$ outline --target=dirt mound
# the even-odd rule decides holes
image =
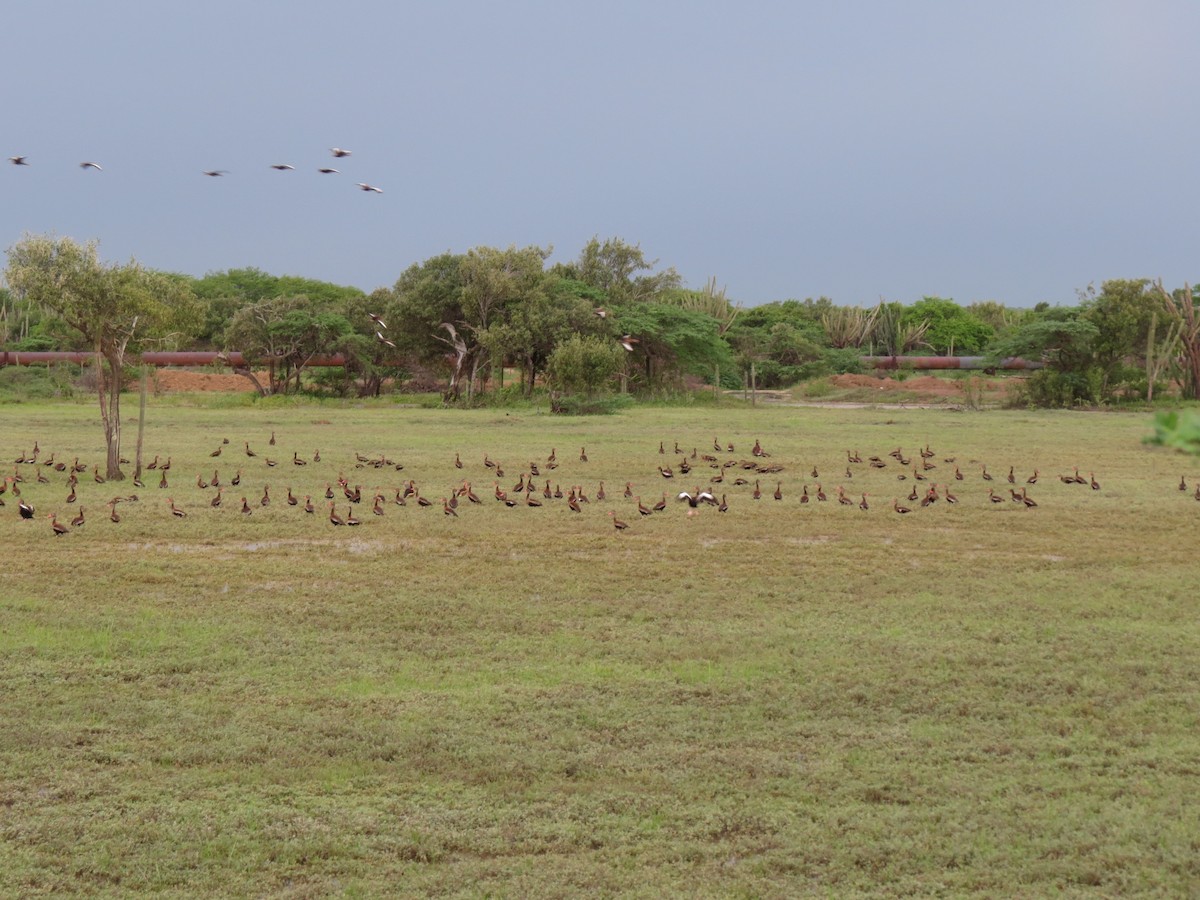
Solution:
[[[163,369],[154,372],[154,388],[156,392],[242,392],[255,390],[253,383],[245,376],[231,373],[195,372],[177,369]],[[260,373],[259,380],[265,380],[267,373]]]
[[[930,375],[911,376],[900,381],[890,377],[882,377],[866,374],[842,374],[831,376],[830,383],[835,387],[844,389],[859,388],[885,392],[906,391],[922,397],[935,398],[958,397],[963,395],[963,384],[959,381],[949,378]],[[1004,380],[979,377],[977,384],[982,393],[989,394],[993,393],[1002,394],[1008,390],[1008,384]]]

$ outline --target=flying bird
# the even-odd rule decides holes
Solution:
[[[618,339],[618,341],[625,350],[633,353],[635,344],[639,343],[639,340],[627,334]]]
[[[361,190],[369,192],[383,193],[382,189],[365,183],[357,183],[357,185]]]
[[[376,335],[378,340],[382,343],[388,346],[393,349],[396,349],[396,344],[392,341],[388,339],[380,332],[376,330]]]
[[[227,173],[227,170],[205,170],[202,174],[209,177],[220,177]]]
[[[387,329],[387,325],[378,314],[372,313],[368,313],[368,316],[376,325],[385,330]]]
[[[13,156],[8,158],[10,162],[15,165],[29,165],[26,161],[26,156]]]
[[[88,169],[94,169],[98,171],[102,171],[102,167],[98,163],[90,161],[84,161],[79,164],[80,168],[87,170]]]
[[[278,171],[294,170],[295,166],[288,164],[273,164],[269,167]]]
[[[332,168],[320,168],[316,171],[323,174],[335,174],[339,173],[339,170]]]
[[[336,147],[331,149],[331,154],[336,158],[343,158],[351,155],[352,151]]]

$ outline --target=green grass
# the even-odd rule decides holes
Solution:
[[[169,489],[80,481],[85,528],[55,540],[45,518],[20,522],[10,493],[0,514],[0,669],[6,725],[0,733],[0,890],[5,894],[561,895],[1188,895],[1200,891],[1197,562],[1200,504],[1175,486],[1200,479],[1198,460],[1140,444],[1151,423],[1144,414],[658,407],[587,420],[499,410],[437,411],[370,403],[203,408],[153,403],[146,436],[148,458],[172,456]],[[730,512],[688,516],[682,503],[644,520],[620,493],[629,480],[645,501],[708,481],[707,464],[665,483],[655,467],[679,464],[672,444],[710,454],[714,435],[746,457],[756,437],[784,468],[756,502],[726,474]],[[0,412],[0,469],[39,441],[44,456],[100,462],[100,429],[91,404],[26,404]],[[560,501],[509,510],[494,500],[484,454],[504,465],[507,490],[532,459],[562,488],[582,483],[593,502],[576,516]],[[926,445],[962,502],[898,516],[889,507],[912,488],[886,452]],[[337,528],[282,503],[287,489],[317,496],[341,474],[364,487],[360,529]],[[485,502],[449,520],[440,509],[388,506],[382,519],[370,515],[370,496],[412,479],[436,502],[465,476]],[[1003,489],[1010,464],[1022,480],[1039,467],[1035,510],[987,502],[982,463]],[[21,496],[69,521],[62,473],[39,485],[26,464]],[[816,481],[870,494],[871,510],[797,501]],[[194,482],[214,469],[244,477],[217,511]],[[847,449],[885,457],[890,467],[844,475]],[[1075,465],[1103,482],[1099,492],[1057,481]],[[355,453],[393,458],[405,471],[356,468]],[[115,525],[102,503],[137,491]],[[632,526],[616,535],[608,508]],[[190,513],[172,518],[164,494]],[[267,482],[275,502],[256,505]],[[562,465],[545,471],[551,446]],[[237,512],[244,492],[255,513]]]

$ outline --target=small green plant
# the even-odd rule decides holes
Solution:
[[[1157,413],[1155,417],[1155,433],[1145,439],[1146,443],[1173,448],[1189,454],[1200,455],[1200,411],[1192,409],[1182,412],[1174,411]]]

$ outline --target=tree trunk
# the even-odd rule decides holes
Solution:
[[[143,364],[140,394],[138,427],[135,460],[135,480],[140,478],[142,470],[143,446],[145,418],[147,401],[148,383],[150,375],[150,367]]]
[[[122,480],[124,476],[120,469],[120,399],[122,364],[122,355],[112,350],[107,354],[97,351],[97,362],[98,392],[100,400],[101,414],[106,440],[106,479],[111,480]]]

